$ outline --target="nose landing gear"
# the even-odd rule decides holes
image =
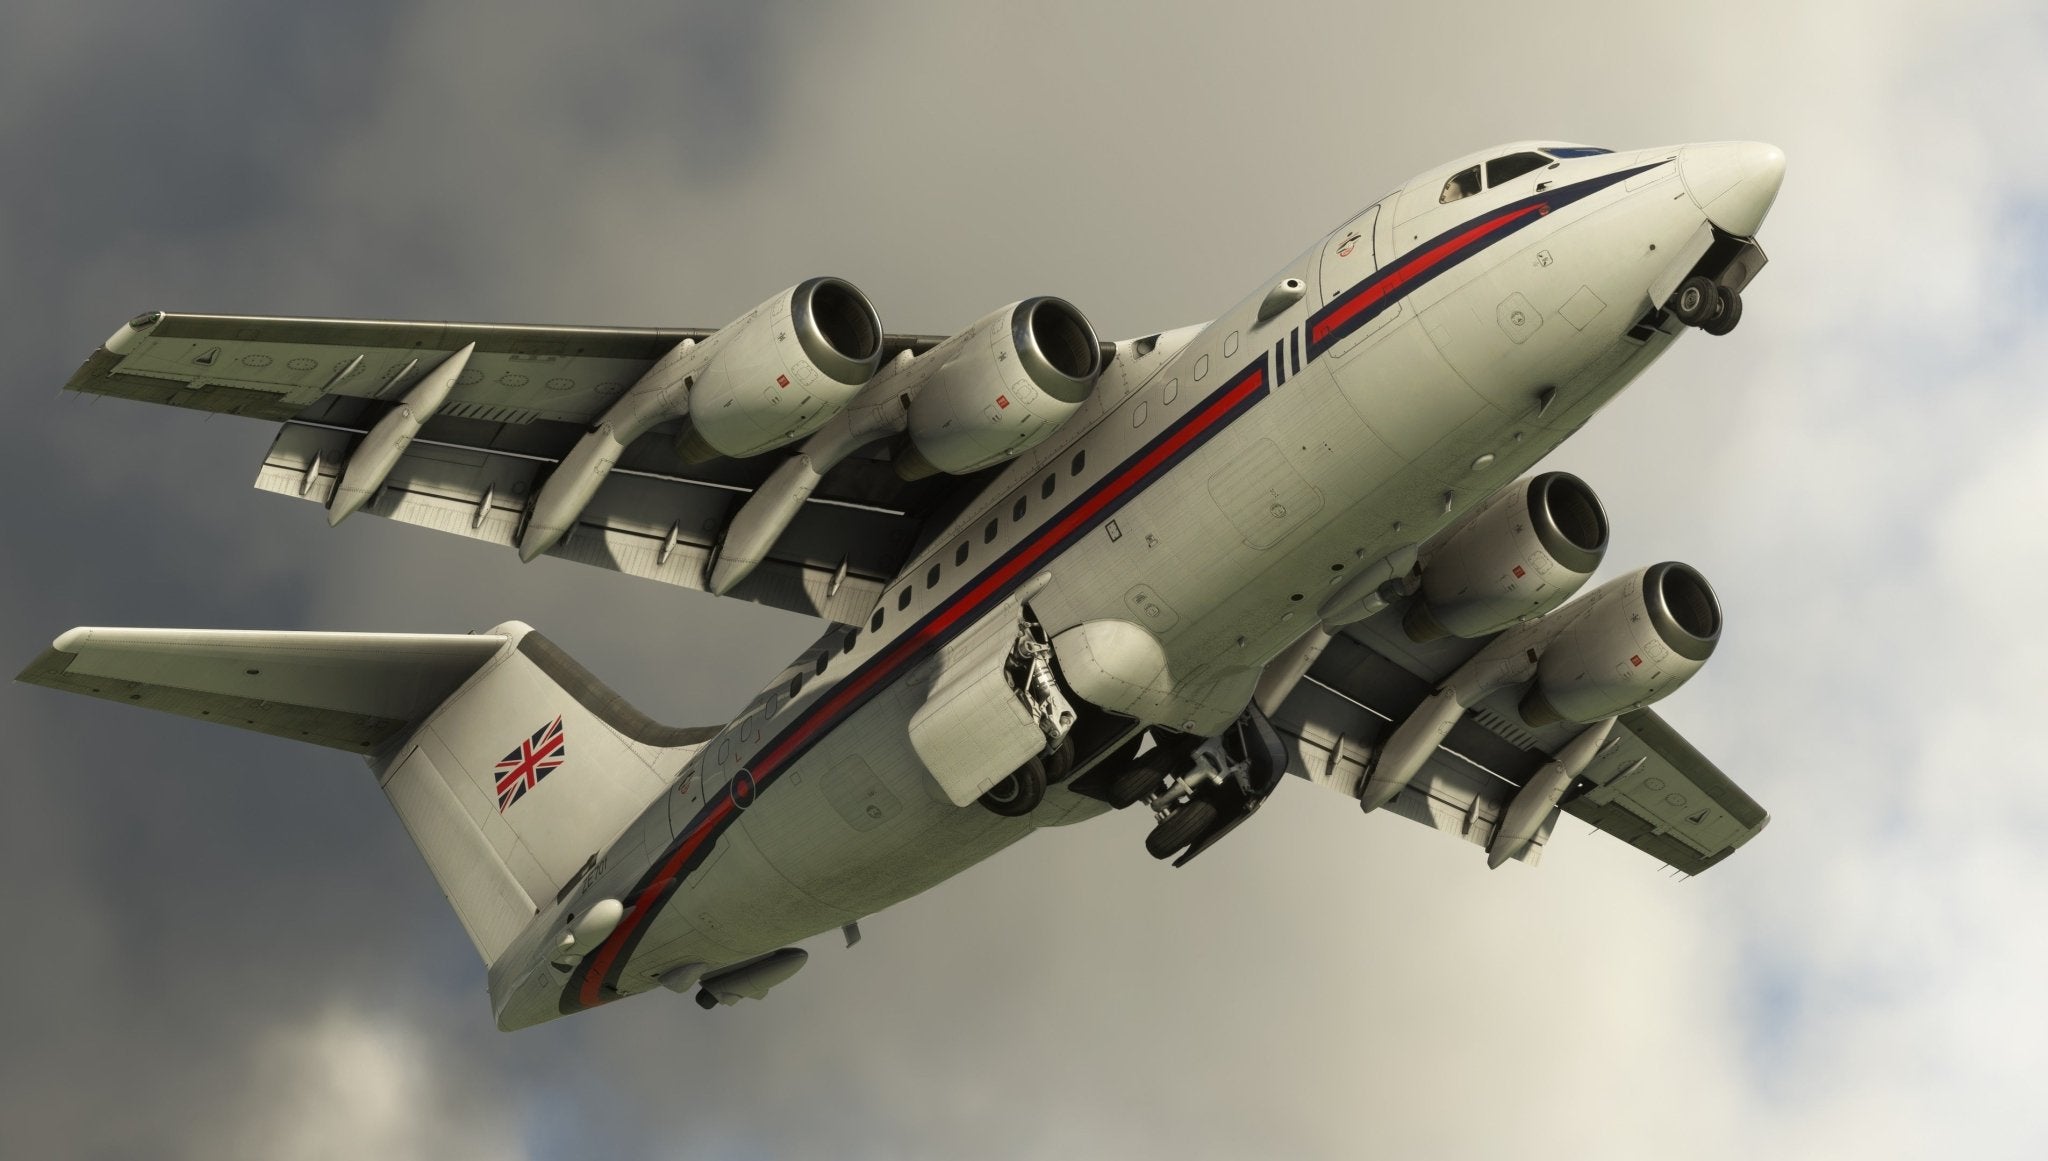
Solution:
[[[1681,322],[1717,336],[1724,335],[1734,330],[1742,315],[1742,301],[1739,291],[1731,287],[1720,285],[1707,277],[1695,275],[1681,283],[1670,301],[1668,309]]]

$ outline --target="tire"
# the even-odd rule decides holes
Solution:
[[[1741,319],[1743,304],[1739,292],[1725,287],[1719,289],[1719,311],[1700,327],[1708,335],[1722,336],[1732,331]]]
[[[1199,838],[1218,822],[1221,816],[1220,810],[1214,803],[1198,798],[1184,805],[1176,812],[1157,824],[1146,838],[1146,849],[1156,859],[1166,860]]]
[[[1669,308],[1674,316],[1685,325],[1699,327],[1714,318],[1719,308],[1720,291],[1711,280],[1702,276],[1695,276],[1685,280],[1672,295]]]
[[[1043,759],[1046,771],[1046,781],[1049,786],[1062,784],[1072,774],[1075,761],[1075,744],[1070,734],[1053,753]]]
[[[986,809],[1002,817],[1022,817],[1030,814],[1043,802],[1047,787],[1045,766],[1039,757],[1033,757],[1011,775],[984,794],[978,801]]]
[[[1122,809],[1135,803],[1160,787],[1166,772],[1151,758],[1160,751],[1156,748],[1143,756],[1134,759],[1104,783],[1104,792],[1107,800],[1113,808]]]

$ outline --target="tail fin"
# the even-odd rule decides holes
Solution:
[[[594,858],[674,777],[689,753],[717,730],[667,728],[642,715],[530,626],[510,621],[482,635],[429,635],[80,628],[65,633],[18,680],[363,754],[487,965],[493,961],[547,903],[578,879]]]

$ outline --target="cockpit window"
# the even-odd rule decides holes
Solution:
[[[1551,164],[1551,159],[1534,152],[1521,152],[1493,159],[1486,163],[1488,187],[1497,187],[1523,175]]]
[[[1448,204],[1476,194],[1480,191],[1480,170],[1478,166],[1473,167],[1454,175],[1446,181],[1440,196],[1440,204]]]
[[[1610,154],[1613,150],[1597,147],[1552,147],[1545,150],[1551,157],[1562,159],[1571,159]]]

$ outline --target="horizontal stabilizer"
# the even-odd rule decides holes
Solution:
[[[60,636],[49,650],[18,675],[16,680],[367,755],[379,752],[439,706],[508,642],[496,634],[452,635],[115,628],[76,628]]]

